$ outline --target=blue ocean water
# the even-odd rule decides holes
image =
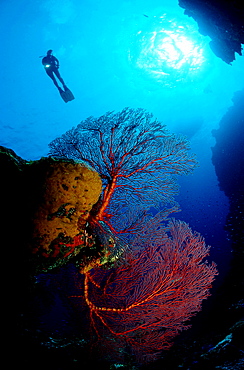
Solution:
[[[214,55],[208,45],[210,39],[201,35],[194,20],[184,15],[184,10],[178,6],[177,0],[130,0],[125,1],[35,0],[2,0],[0,4],[0,27],[2,56],[0,62],[0,80],[2,84],[0,104],[0,144],[14,150],[18,155],[27,160],[35,160],[48,154],[48,143],[89,116],[99,116],[108,111],[118,111],[127,106],[134,108],[145,108],[166,125],[171,132],[185,135],[190,139],[192,151],[197,154],[199,166],[192,175],[180,178],[179,182],[181,186],[178,198],[182,211],[177,217],[189,223],[193,230],[199,231],[206,238],[206,243],[212,245],[211,258],[218,263],[221,279],[228,269],[231,253],[231,249],[227,234],[224,230],[225,219],[228,212],[228,199],[220,189],[211,160],[211,148],[216,143],[210,131],[217,128],[222,117],[232,104],[233,93],[244,88],[244,59],[238,55],[232,65],[228,65]],[[75,95],[75,100],[65,104],[52,82],[46,74],[41,63],[41,59],[50,48],[60,62],[60,72],[67,85]]]

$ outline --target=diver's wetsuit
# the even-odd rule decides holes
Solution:
[[[62,79],[60,74],[58,70],[59,66],[59,62],[57,58],[52,55],[46,55],[42,60],[42,64],[43,64],[47,74],[53,81],[55,85],[58,89],[62,91],[63,90],[59,87],[54,75],[54,73],[63,85],[66,90],[66,86],[63,79]]]

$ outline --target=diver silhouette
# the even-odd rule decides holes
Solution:
[[[74,99],[74,97],[72,93],[67,87],[58,70],[59,68],[59,63],[58,59],[54,56],[52,54],[52,50],[48,50],[46,56],[42,59],[42,63],[48,76],[51,78],[54,84],[58,89],[62,98],[66,102],[70,101]],[[64,90],[59,86],[55,77],[55,75],[62,84],[64,89]]]

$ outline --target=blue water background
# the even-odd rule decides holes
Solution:
[[[36,0],[2,0],[0,4],[0,27],[1,41],[0,77],[1,85],[0,114],[0,144],[12,149],[21,157],[28,160],[35,160],[48,154],[48,143],[89,116],[99,116],[108,111],[118,111],[127,106],[134,108],[141,107],[146,109],[167,126],[171,132],[183,134],[190,138],[192,151],[196,153],[200,165],[192,175],[178,179],[181,187],[178,199],[182,210],[177,217],[189,223],[192,228],[200,232],[212,246],[211,258],[217,262],[222,276],[227,272],[231,255],[231,246],[224,228],[225,220],[228,210],[228,200],[220,189],[211,160],[211,148],[216,143],[210,132],[217,128],[222,117],[231,105],[234,92],[242,89],[244,85],[244,59],[238,55],[232,65],[228,65],[214,55],[208,46],[209,38],[201,35],[197,32],[198,26],[192,19],[184,15],[176,0],[138,0],[124,1]],[[154,56],[150,54],[150,39],[154,28],[158,30],[162,24],[162,15],[169,21],[173,19],[186,27],[188,38],[198,40],[204,55],[204,61],[192,74],[188,71],[172,69],[166,78],[149,66]],[[60,60],[60,72],[66,83],[75,95],[75,100],[66,104],[62,101],[57,90],[43,69],[40,56],[45,56],[47,49],[53,49],[54,55]]]

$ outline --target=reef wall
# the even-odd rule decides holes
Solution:
[[[98,173],[93,169],[83,163],[66,159],[43,158],[37,161],[26,161],[19,157],[10,149],[0,147],[1,185],[1,202],[3,218],[1,224],[1,243],[5,251],[5,258],[15,276],[16,283],[25,286],[26,281],[21,283],[21,279],[27,279],[36,272],[46,271],[65,263],[85,249],[90,253],[82,252],[81,259],[84,263],[84,267],[88,268],[91,262],[100,261],[103,246],[99,244],[87,229],[87,221],[93,206],[99,199],[102,189],[102,182]]]
[[[212,161],[215,167],[216,174],[218,178],[220,189],[224,191],[230,202],[230,210],[227,219],[226,227],[230,235],[232,241],[234,254],[240,258],[244,252],[243,248],[244,242],[244,174],[243,170],[244,164],[244,147],[243,143],[244,133],[244,90],[236,92],[233,98],[233,105],[221,119],[219,128],[217,130],[213,130],[213,135],[216,139],[216,143],[212,150]]]
[[[244,90],[235,93],[233,100],[233,104],[221,120],[218,129],[213,131],[213,135],[216,139],[216,143],[212,150],[212,160],[218,179],[220,189],[224,191],[230,202],[230,207],[226,222],[226,229],[228,232],[231,244],[233,257],[231,263],[231,268],[221,288],[218,293],[218,303],[215,308],[216,313],[221,311],[221,317],[215,321],[219,321],[219,328],[225,330],[225,338],[218,346],[208,353],[208,359],[222,360],[227,367],[224,368],[239,370],[243,368],[243,354],[240,358],[241,350],[243,347],[243,336],[244,324],[243,320],[244,308],[244,301],[243,297],[244,287],[243,267],[244,261],[244,174],[243,170],[244,166]]]
[[[229,64],[235,60],[235,52],[242,56],[242,44],[244,44],[244,2],[239,0],[235,1],[231,0],[179,0],[179,5],[185,9],[185,14],[193,18],[199,24],[199,32],[204,35],[208,35],[211,39],[210,46],[214,53],[225,62]]]

